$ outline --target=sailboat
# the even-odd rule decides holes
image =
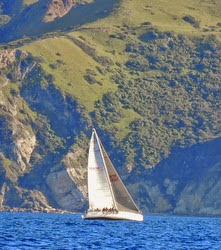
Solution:
[[[90,143],[88,161],[88,192],[89,208],[82,217],[85,219],[96,219],[119,220],[126,220],[143,221],[143,215],[133,200],[123,183],[112,163],[99,138],[95,129],[93,129],[91,138]]]

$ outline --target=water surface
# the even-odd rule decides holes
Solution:
[[[146,216],[144,222],[118,221],[86,221],[82,220],[80,215],[23,213],[0,213],[0,243],[1,249],[221,249],[221,218],[195,217],[179,217],[157,216]]]

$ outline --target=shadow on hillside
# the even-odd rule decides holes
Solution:
[[[18,39],[24,37],[24,36],[33,37],[41,36],[49,32],[62,31],[69,30],[77,27],[83,24],[88,23],[107,16],[112,12],[115,4],[118,0],[95,0],[90,4],[79,5],[71,10],[69,13],[53,22],[45,23],[42,20],[47,8],[45,4],[45,0],[41,0],[36,3],[25,8],[20,14],[18,13],[7,25],[0,29],[0,43],[4,43]]]
[[[219,200],[220,193],[216,191],[220,189],[221,181],[221,137],[207,142],[199,143],[189,148],[174,148],[169,157],[163,160],[152,169],[134,169],[132,173],[127,180],[128,184],[132,184],[131,190],[136,195],[138,203],[141,209],[147,213],[164,213],[187,214],[197,214],[216,215],[220,214],[221,208],[221,204]]]
[[[158,181],[162,181],[166,176],[174,178],[182,182],[187,182],[193,179],[199,179],[203,175],[205,170],[206,171],[212,166],[221,160],[221,137],[207,142],[200,143],[188,148],[173,148],[172,152],[168,158],[160,162],[156,167],[154,171],[154,178]]]

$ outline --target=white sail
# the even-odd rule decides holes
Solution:
[[[89,151],[88,164],[88,186],[89,208],[92,209],[101,209],[106,208],[104,207],[110,208],[114,207],[114,199],[107,174],[107,172],[102,154],[101,152],[99,143],[95,130],[94,130],[91,138]]]
[[[134,202],[120,178],[108,156],[94,129],[92,135],[90,142],[89,154],[88,161],[88,187],[89,209],[83,217],[85,219],[97,219],[120,220],[130,220],[141,221],[143,220],[143,216]]]

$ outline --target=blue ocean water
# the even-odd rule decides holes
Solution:
[[[158,249],[221,249],[221,218],[197,217],[154,216],[146,216],[144,222],[118,221],[86,221],[82,220],[80,215],[60,214],[24,213],[0,213],[0,249],[80,249]]]

